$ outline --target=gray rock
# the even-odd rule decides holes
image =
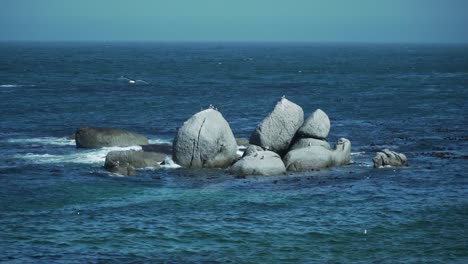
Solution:
[[[248,145],[248,146],[244,152],[242,157],[248,156],[249,155],[255,152],[264,151],[264,149],[262,147],[254,145]]]
[[[251,154],[244,157],[240,160],[233,164],[229,170],[232,173],[240,176],[253,175],[278,175],[286,173],[286,169],[282,161],[280,156],[276,153],[269,151],[259,151],[257,152],[252,152]]]
[[[373,159],[374,167],[392,166],[396,167],[401,166],[408,166],[407,159],[407,158],[404,154],[391,151],[387,149],[383,149],[381,152],[377,152],[375,157]]]
[[[178,131],[173,144],[173,158],[176,163],[184,167],[193,168],[224,168],[230,166],[237,157],[237,144],[229,125],[223,117],[220,112],[213,109],[207,109],[196,114],[186,121]]]
[[[160,167],[159,163],[163,161],[167,155],[163,153],[149,152],[138,151],[130,150],[125,151],[112,151],[107,154],[105,161],[104,168],[110,172],[119,174],[124,175],[135,175],[136,173],[135,169],[149,167],[159,168]]]
[[[303,125],[299,129],[297,134],[301,137],[323,139],[327,138],[328,134],[330,130],[330,121],[326,113],[320,109],[315,110],[305,121]]]
[[[82,127],[83,128],[78,128],[75,134],[76,146],[79,148],[90,148],[113,147],[125,147],[139,145],[143,145],[148,144],[148,140],[145,136],[135,133],[130,132],[122,129],[108,128]]]
[[[312,146],[321,146],[327,149],[331,149],[331,148],[328,142],[324,140],[311,138],[302,138],[298,140],[290,147],[290,151],[292,150],[309,147]]]
[[[286,152],[296,132],[302,124],[304,120],[304,114],[302,108],[286,99],[282,98],[276,105],[272,112],[260,123],[250,137],[250,144],[257,145],[282,155]]]
[[[338,166],[348,164],[350,160],[351,141],[341,137],[338,141],[334,149],[331,150],[321,146],[312,146],[293,150],[287,153],[283,160],[288,171],[300,171],[317,170],[334,166]]]

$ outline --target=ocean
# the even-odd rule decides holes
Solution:
[[[2,42],[0,49],[0,263],[370,263],[468,263],[468,103],[468,45],[402,44],[228,43],[118,43]],[[326,112],[331,119],[330,144],[343,136],[352,142],[351,165],[310,172],[293,173],[283,176],[251,176],[238,179],[224,170],[153,169],[139,170],[137,176],[123,177],[106,172],[103,167],[106,153],[117,148],[88,150],[76,148],[72,136],[78,127],[89,126],[121,128],[143,134],[153,143],[171,143],[179,126],[194,114],[212,104],[221,112],[238,138],[247,138],[283,95],[304,109],[306,117],[318,108]],[[384,147],[407,155],[409,167],[373,169],[372,157]],[[129,83],[120,76],[145,82]]]

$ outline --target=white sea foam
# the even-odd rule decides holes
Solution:
[[[12,84],[2,84],[1,86],[0,84],[0,88],[10,88],[25,87],[34,87],[34,85],[28,85]]]
[[[180,168],[181,166],[175,163],[171,158],[167,156],[164,161],[164,165],[161,165],[161,168],[168,169]]]
[[[7,140],[7,142],[12,143],[16,143],[23,144],[21,143],[30,144],[53,145],[62,146],[74,146],[75,144],[75,140],[73,139],[69,139],[65,137],[58,138],[56,137],[39,137],[37,138],[31,138],[15,139],[11,139]]]
[[[237,151],[236,153],[237,155],[242,157],[244,153],[247,148],[246,146],[241,146],[243,145],[237,147]]]
[[[37,154],[29,153],[22,155],[15,155],[16,158],[24,159],[36,164],[63,163],[95,164],[100,163],[102,164],[105,160],[106,155],[111,151],[136,150],[141,150],[141,146],[132,146],[130,147],[109,147],[89,150],[79,149],[67,154],[51,154],[47,153],[43,154]]]
[[[172,141],[167,139],[149,139],[148,142],[149,140],[149,144],[172,144]]]
[[[366,153],[363,151],[360,152],[351,152],[350,155],[353,156],[361,156]]]

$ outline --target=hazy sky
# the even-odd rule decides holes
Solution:
[[[124,0],[0,0],[0,40],[86,40],[109,41],[117,40],[128,41],[301,41],[324,42],[468,42],[468,0]]]

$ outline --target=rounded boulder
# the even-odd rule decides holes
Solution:
[[[191,168],[224,168],[230,166],[237,157],[237,146],[235,138],[229,125],[219,111],[212,109],[207,109],[196,114],[186,121],[178,131],[173,143],[173,158],[176,163],[184,167]]]
[[[250,137],[250,144],[257,145],[265,149],[270,150],[282,155],[287,151],[292,140],[298,129],[300,128],[304,121],[304,112],[300,106],[284,98],[282,98],[276,105],[273,110],[257,127]]]
[[[257,151],[259,152],[254,152],[244,157],[231,166],[232,167],[228,170],[232,173],[239,176],[254,175],[280,175],[286,173],[286,169],[284,164],[280,156],[276,153],[269,151]]]
[[[299,137],[307,138],[326,139],[329,133],[330,129],[330,121],[326,113],[320,109],[315,110],[305,121],[303,125],[299,128],[298,133]]]

